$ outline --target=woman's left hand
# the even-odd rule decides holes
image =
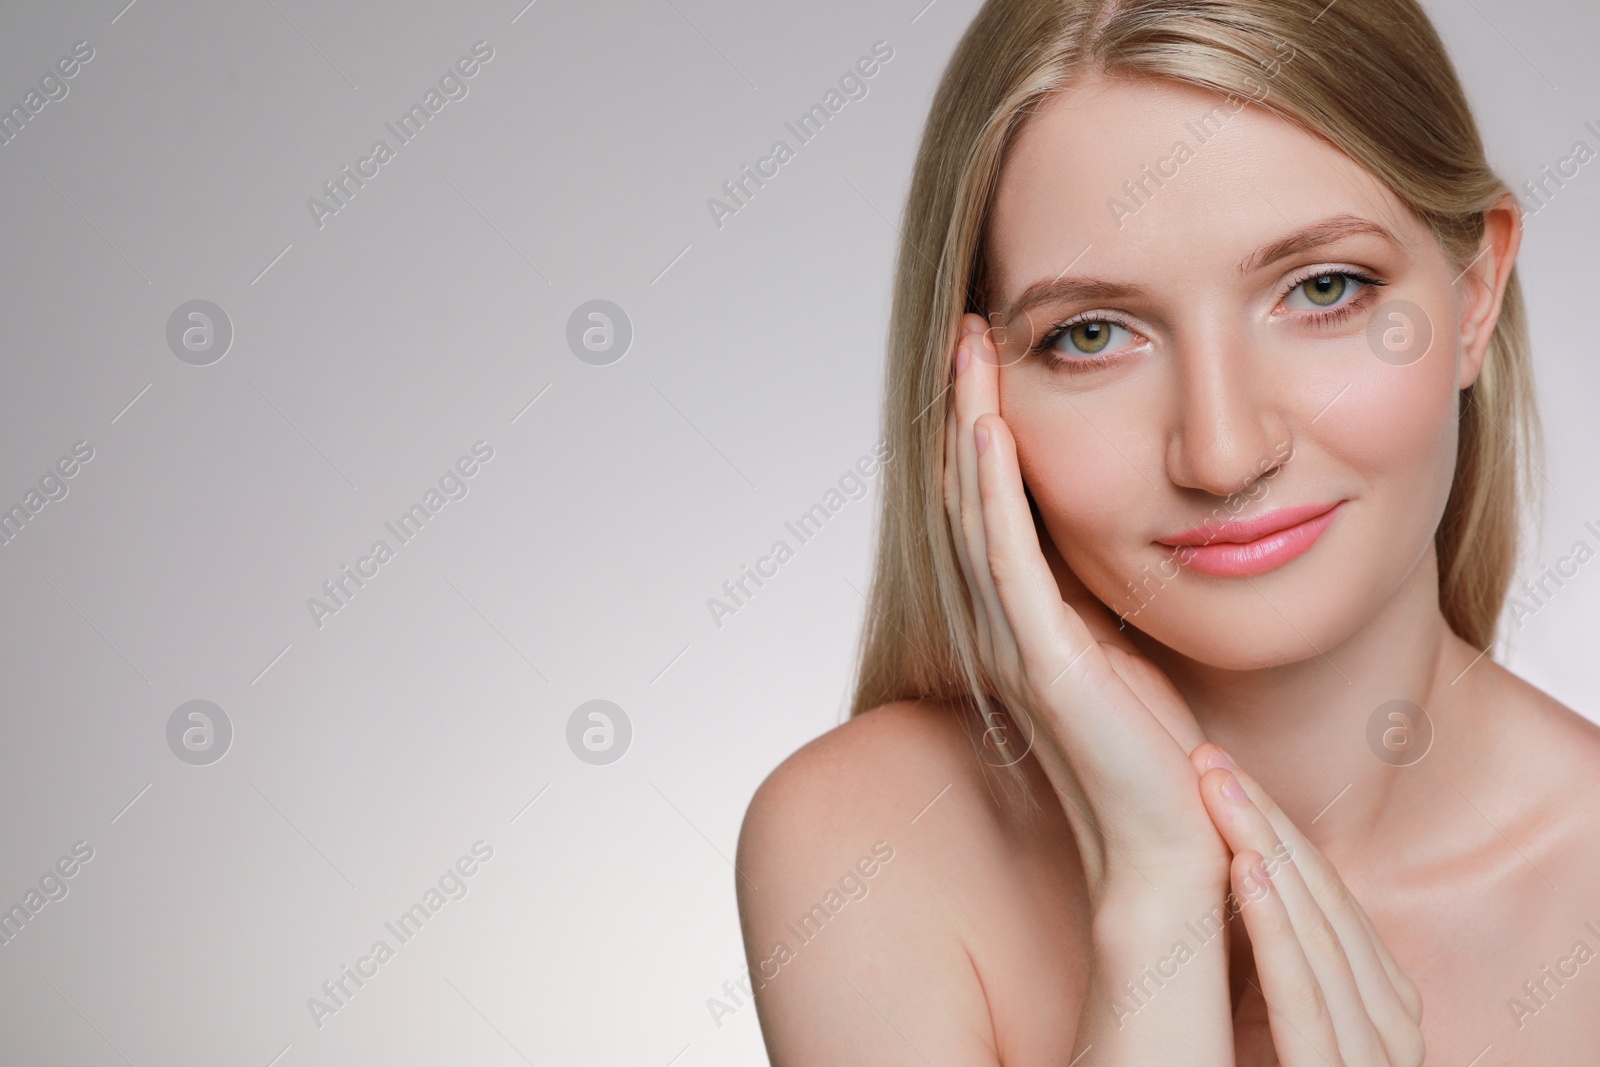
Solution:
[[[1256,972],[1236,1014],[1235,1050],[1240,1065],[1277,1062],[1289,1067],[1415,1067],[1423,1062],[1420,997],[1414,983],[1401,970],[1366,915],[1335,870],[1251,776],[1237,769],[1220,747],[1207,742],[1191,752],[1206,808],[1233,854],[1229,881],[1241,907]],[[1250,1000],[1263,1004],[1270,1029],[1270,1049],[1252,1029]]]

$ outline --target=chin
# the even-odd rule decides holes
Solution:
[[[1329,596],[1309,603],[1278,604],[1278,609],[1295,622],[1292,626],[1252,594],[1256,605],[1246,608],[1230,597],[1208,597],[1201,592],[1162,611],[1152,605],[1126,621],[1129,628],[1185,659],[1221,670],[1250,671],[1279,667],[1319,658],[1351,636],[1373,612],[1373,606],[1351,602],[1339,603]]]
[[[1182,569],[1167,584],[1146,593],[1142,604],[1123,591],[1115,597],[1116,582],[1106,582],[1104,603],[1123,605],[1126,626],[1177,655],[1214,668],[1233,671],[1261,670],[1324,658],[1377,618],[1431,550],[1433,532],[1420,523],[1403,531],[1388,530],[1381,545],[1364,538],[1359,512],[1345,515],[1345,521],[1329,529],[1312,549],[1281,567],[1246,578],[1218,578]]]

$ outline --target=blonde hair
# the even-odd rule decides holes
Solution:
[[[984,313],[982,239],[1004,154],[1028,115],[1078,73],[1161,78],[1252,101],[1330,142],[1377,177],[1429,227],[1450,260],[1463,272],[1476,255],[1484,230],[1483,213],[1508,187],[1492,172],[1460,84],[1436,32],[1415,0],[1040,0],[988,0],[963,36],[937,90],[918,151],[898,248],[883,414],[884,431],[897,461],[886,466],[875,569],[858,654],[851,716],[892,701],[918,698],[958,705],[992,723],[998,691],[982,667],[973,617],[943,504],[942,474],[951,352],[962,313]],[[1451,491],[1436,535],[1441,613],[1453,631],[1477,648],[1489,648],[1517,561],[1521,515],[1537,499],[1529,469],[1542,441],[1535,411],[1523,300],[1513,267],[1480,375],[1460,396],[1458,454]]]

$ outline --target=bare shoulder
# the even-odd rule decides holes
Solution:
[[[975,755],[954,709],[926,701],[909,700],[878,707],[843,723],[800,748],[769,774],[752,799],[741,840],[756,846],[770,830],[822,837],[834,836],[852,822],[871,821],[906,824],[935,794],[920,795],[937,782],[940,789],[958,779],[978,779]]]
[[[1586,794],[1600,796],[1600,725],[1511,671],[1497,666],[1490,692],[1496,708],[1506,714],[1505,735],[1510,743],[1502,750],[1519,764],[1522,770],[1552,785],[1583,790]]]
[[[1004,818],[954,709],[925,701],[905,701],[881,706],[849,720],[803,746],[774,769],[756,791],[745,816],[737,849],[740,869],[762,872],[773,884],[802,886],[848,869],[876,843],[897,855],[903,867],[916,866],[923,897],[941,882],[970,841],[997,830]],[[747,912],[759,907],[751,881],[741,878],[741,908]]]
[[[1483,772],[1498,779],[1506,795],[1518,798],[1512,810],[1522,815],[1530,841],[1578,883],[1600,890],[1600,805],[1600,725],[1509,670],[1495,666],[1487,693],[1497,720],[1495,758],[1501,767]]]
[[[956,1062],[991,1063],[985,1000],[948,907],[951,865],[947,835],[927,833],[951,793],[974,794],[973,771],[960,756],[961,732],[950,711],[919,701],[880,706],[837,727],[789,756],[759,787],[746,814],[738,845],[739,905],[753,990],[770,1058],[774,1064],[820,1064],[849,1061],[902,1062],[907,1051],[897,1028],[919,1047],[964,1047]]]
[[[1488,913],[1481,968],[1461,967],[1463,944],[1459,925],[1442,936],[1454,966],[1473,977],[1456,991],[1462,1003],[1480,1003],[1483,1015],[1476,1025],[1500,1028],[1493,1045],[1506,1062],[1576,1062],[1577,1050],[1593,1050],[1600,1042],[1600,986],[1591,979],[1570,980],[1594,955],[1591,947],[1600,931],[1600,913],[1594,909],[1600,881],[1600,725],[1526,680],[1496,665],[1485,691],[1495,723],[1492,759],[1454,785],[1475,803],[1467,820],[1489,822],[1503,875],[1493,890],[1477,896],[1459,918],[1469,923]],[[1499,978],[1480,991],[1479,974],[1497,973]]]
[[[1001,1021],[993,1017],[1002,973],[1048,987],[1054,983],[1010,964],[1017,953],[1038,955],[1041,922],[1049,939],[1065,928],[1060,900],[1071,895],[1075,860],[1060,812],[1026,815],[1029,805],[1006,800],[1018,781],[980,761],[956,709],[927,701],[903,701],[865,712],[802,747],[776,768],[756,791],[746,814],[738,845],[738,894],[750,978],[773,1063],[921,1062],[907,1040],[922,1048],[949,1050],[949,1063],[991,1064],[998,1061]],[[1064,968],[1072,954],[1065,950],[1047,958]]]
[[[740,860],[772,869],[781,879],[821,863],[836,865],[875,840],[911,850],[925,891],[960,875],[964,867],[997,850],[1014,855],[1041,832],[1041,820],[1053,828],[1060,820],[1059,809],[1041,816],[1034,795],[1041,773],[1027,760],[1014,775],[982,762],[957,709],[931,701],[909,700],[883,705],[843,723],[800,748],[772,771],[755,793],[745,817],[739,844]]]

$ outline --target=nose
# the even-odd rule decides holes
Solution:
[[[1259,363],[1246,338],[1233,332],[1210,331],[1207,339],[1185,347],[1176,361],[1177,386],[1176,409],[1166,447],[1167,476],[1176,484],[1222,497],[1241,492],[1280,463],[1283,442],[1292,443],[1280,403],[1284,379]]]

